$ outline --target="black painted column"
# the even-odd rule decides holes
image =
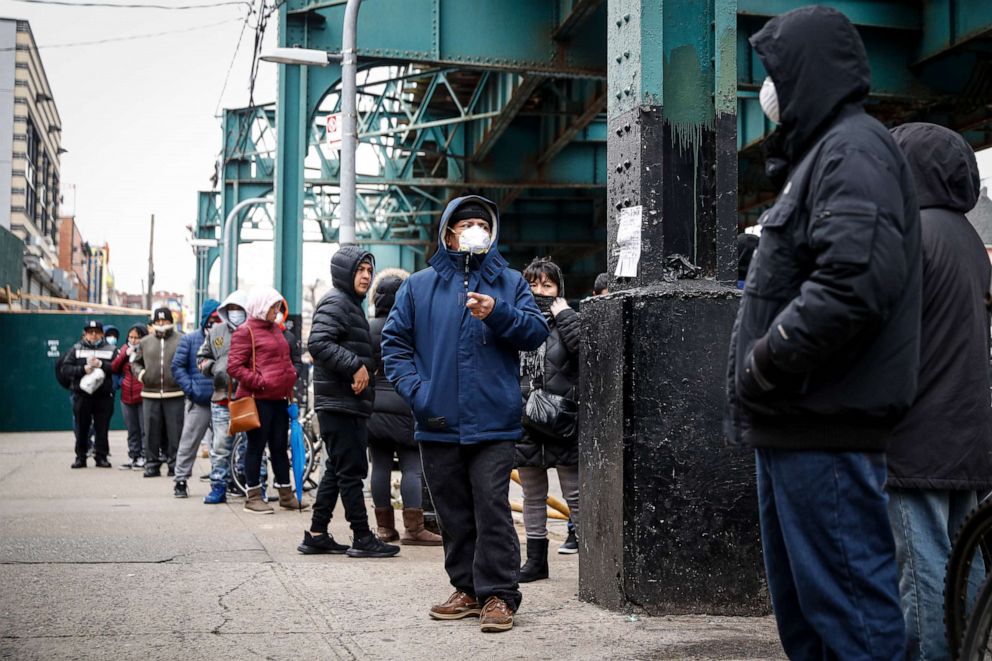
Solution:
[[[609,5],[609,240],[610,296],[587,300],[583,305],[584,351],[581,402],[580,598],[616,609],[639,607],[651,613],[701,613],[756,614],[769,610],[761,563],[752,454],[725,448],[722,433],[727,346],[739,299],[736,283],[736,3],[731,0],[610,0]],[[621,220],[639,217],[641,253],[635,272],[615,275],[623,249],[617,242]]]

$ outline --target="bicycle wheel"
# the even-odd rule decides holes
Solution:
[[[238,434],[232,444],[230,458],[231,467],[230,471],[231,479],[242,495],[247,495],[246,484],[246,479],[244,474],[239,468],[240,462],[236,460],[247,450],[247,440],[244,434]]]
[[[968,622],[960,652],[958,657],[964,661],[987,661],[992,658],[992,645],[990,645],[990,633],[992,633],[992,577],[985,580]]]
[[[944,601],[945,609],[945,627],[952,659],[956,659],[968,617],[968,585],[975,559],[980,553],[987,576],[992,568],[992,500],[986,500],[966,517],[953,543],[945,577]]]

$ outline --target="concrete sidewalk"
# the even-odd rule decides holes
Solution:
[[[111,433],[112,469],[71,470],[71,433],[0,434],[0,659],[355,659],[390,658],[439,660],[469,656],[505,659],[593,659],[782,658],[772,618],[675,617],[655,618],[607,612],[577,600],[577,556],[553,556],[550,580],[523,586],[524,602],[511,633],[480,635],[477,620],[437,623],[427,617],[427,608],[450,594],[439,548],[404,547],[396,559],[363,560],[337,556],[302,556],[295,552],[310,514],[281,511],[265,517],[243,513],[240,499],[219,507],[201,504],[209,485],[195,479],[208,468],[208,461],[198,458],[188,500],[173,499],[170,478],[144,479],[139,471],[120,471],[116,466],[126,455],[124,433]],[[340,541],[350,539],[345,521],[337,511],[331,530]]]

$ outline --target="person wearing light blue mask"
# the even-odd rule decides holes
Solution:
[[[231,450],[234,438],[226,433],[230,422],[228,402],[237,385],[230,382],[227,370],[228,353],[233,332],[246,321],[247,294],[240,290],[230,294],[216,311],[219,322],[214,324],[206,334],[204,341],[197,353],[197,368],[205,375],[213,379],[214,391],[211,400],[211,420],[214,433],[210,452],[211,466],[210,478],[212,490],[204,499],[204,504],[219,504],[225,502],[231,470]]]

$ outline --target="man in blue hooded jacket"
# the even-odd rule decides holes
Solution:
[[[522,275],[511,269],[498,250],[498,213],[493,202],[475,195],[450,201],[440,221],[438,249],[426,269],[412,275],[400,289],[381,337],[386,375],[414,411],[416,439],[420,445],[424,472],[440,521],[445,552],[445,567],[455,592],[445,603],[431,607],[430,616],[441,621],[479,615],[483,633],[512,629],[512,616],[519,606],[519,545],[507,496],[515,442],[522,437],[518,352],[538,349],[549,335],[548,327]]]
[[[187,482],[191,474],[197,451],[211,425],[211,399],[214,393],[213,381],[197,369],[197,353],[202,345],[213,322],[218,319],[213,315],[219,306],[219,301],[207,298],[202,304],[200,316],[200,328],[182,336],[172,361],[172,373],[186,396],[186,408],[176,461],[174,495],[178,498],[188,498]]]

